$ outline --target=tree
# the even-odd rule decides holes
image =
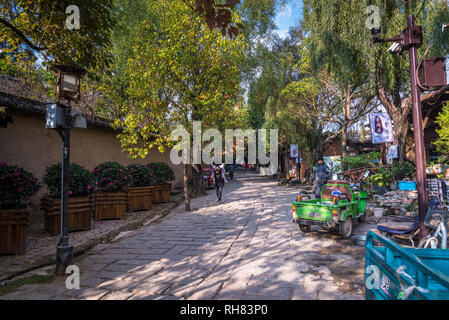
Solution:
[[[446,163],[449,161],[449,156],[448,158],[449,152],[449,102],[443,108],[441,112],[436,119],[436,124],[440,127],[436,130],[439,137],[435,143],[437,150],[441,155],[440,160]]]
[[[112,0],[91,1],[75,0],[62,0],[58,1],[42,0],[31,1],[23,0],[4,0],[0,6],[0,42],[4,48],[4,53],[19,62],[20,54],[27,50],[34,55],[39,54],[44,63],[54,62],[58,63],[75,64],[87,69],[105,65],[110,61],[110,55],[107,50],[110,44],[109,33],[115,23],[111,16]],[[68,30],[65,25],[66,20],[70,15],[65,13],[68,6],[76,5],[80,12],[80,28]]]
[[[245,48],[243,36],[239,35],[234,38],[223,37],[217,29],[209,29],[200,17],[192,17],[190,8],[182,0],[164,0],[155,2],[151,1],[147,3],[148,16],[139,27],[133,49],[133,55],[129,60],[128,73],[132,83],[128,92],[134,104],[122,108],[125,117],[115,122],[123,128],[123,132],[119,136],[123,148],[133,157],[145,157],[151,147],[158,147],[161,152],[174,143],[168,139],[171,131],[177,125],[181,125],[192,134],[192,121],[201,121],[203,130],[209,128],[232,128],[236,126],[241,115],[238,106],[240,95],[240,66]],[[184,189],[186,210],[190,210],[190,194],[188,180],[188,165],[184,164]],[[234,13],[233,19],[238,23],[239,17]]]
[[[398,146],[398,154],[400,162],[406,158],[406,140],[409,127],[408,119],[412,108],[412,103],[410,93],[409,64],[408,55],[400,56],[393,56],[387,52],[388,45],[377,45],[372,47],[368,53],[373,59],[372,63],[376,82],[377,96],[392,118],[395,132],[395,142]],[[428,40],[430,45],[429,56],[443,56],[449,53],[448,42],[449,44],[449,36],[441,34],[441,24],[449,19],[449,7],[445,1],[409,1],[405,2],[393,1],[375,1],[374,3],[383,8],[382,23],[383,37],[392,37],[398,35],[407,25],[407,15],[414,14],[417,18],[416,24],[423,26],[424,38]],[[443,88],[439,91],[426,93],[421,96],[421,102],[429,101],[448,88]],[[419,51],[422,57],[425,50],[425,45]]]
[[[374,82],[369,81],[369,60],[364,54],[370,46],[370,37],[368,33],[360,33],[361,29],[365,28],[365,19],[361,19],[357,12],[365,13],[366,3],[358,1],[349,1],[333,0],[324,2],[317,0],[305,0],[304,5],[304,25],[307,32],[313,70],[318,73],[325,69],[329,77],[328,83],[331,87],[340,105],[342,117],[338,117],[341,125],[341,136],[343,157],[347,156],[348,134],[349,127],[359,121],[364,115],[372,110],[374,105],[372,101],[375,96]]]

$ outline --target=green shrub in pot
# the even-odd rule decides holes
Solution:
[[[69,197],[79,197],[86,196],[90,194],[94,191],[95,187],[95,183],[93,174],[87,169],[82,166],[75,163],[70,163],[69,188]],[[47,166],[43,181],[46,185],[49,192],[50,197],[56,199],[61,197],[61,187],[62,167],[61,163],[59,163],[48,167]]]
[[[153,184],[160,184],[167,183],[173,180],[175,177],[173,170],[166,164],[162,162],[157,162],[155,163],[150,163],[148,166],[152,172],[153,174]]]
[[[127,171],[129,182],[129,186],[136,187],[144,187],[149,186],[152,184],[153,180],[153,172],[148,165],[131,164],[127,167]]]
[[[118,163],[114,162],[105,162],[95,167],[92,171],[95,181],[96,187],[96,191],[101,192],[117,192],[122,191],[125,186],[128,185],[129,179],[126,168]]]
[[[0,210],[15,209],[21,209],[25,208],[28,201],[33,196],[39,191],[40,185],[38,179],[35,178],[32,173],[25,170],[20,166],[10,166],[3,162],[0,165]]]

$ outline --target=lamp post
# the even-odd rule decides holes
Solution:
[[[72,127],[86,128],[85,119],[77,112],[71,109],[70,102],[79,99],[80,95],[80,79],[85,74],[85,70],[81,68],[67,65],[57,65],[51,68],[57,75],[57,95],[58,103],[51,102],[47,103],[46,124],[46,128],[56,129],[62,140],[62,167],[61,190],[61,232],[60,240],[57,246],[56,258],[57,258],[56,272],[59,276],[65,274],[66,267],[71,264],[73,257],[73,245],[70,244],[68,235],[69,231],[69,217],[68,213],[69,197],[70,156],[70,131]],[[65,99],[68,103],[64,105],[60,103],[60,99]]]
[[[372,30],[373,37],[373,43],[382,42],[394,42],[392,46],[388,49],[391,54],[402,54],[403,51],[409,50],[411,88],[412,102],[412,111],[414,131],[416,171],[419,210],[420,228],[420,236],[424,238],[427,234],[427,228],[424,223],[427,212],[428,204],[428,198],[426,190],[426,169],[425,171],[426,159],[424,141],[424,136],[421,105],[420,95],[418,85],[418,76],[417,71],[418,67],[417,50],[423,44],[423,37],[422,26],[415,26],[415,17],[412,15],[408,15],[408,26],[401,34],[395,37],[387,39],[380,39],[376,37],[380,30]]]

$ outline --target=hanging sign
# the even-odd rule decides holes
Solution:
[[[290,153],[290,158],[297,158],[299,157],[298,146],[297,144],[291,144],[290,147],[291,155]]]
[[[388,163],[392,163],[393,159],[397,159],[398,157],[398,146],[396,145],[394,145],[389,147],[387,155],[387,161]]]
[[[372,136],[372,143],[377,144],[388,143],[393,142],[394,137],[393,135],[392,122],[390,117],[388,113],[374,113],[370,115],[371,134]]]

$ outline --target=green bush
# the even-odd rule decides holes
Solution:
[[[153,173],[149,166],[147,165],[132,164],[127,167],[127,171],[129,178],[129,185],[131,186],[138,187],[142,187],[149,186],[152,184],[153,180]]]
[[[39,191],[40,186],[38,180],[29,172],[23,170],[21,166],[9,166],[4,162],[0,164],[0,209],[18,209],[25,208],[27,201]]]
[[[92,170],[95,179],[96,187],[96,191],[101,192],[115,192],[122,191],[124,187],[128,184],[129,177],[128,177],[126,168],[119,164],[115,162],[106,162],[99,165]]]
[[[166,164],[161,162],[158,162],[154,163],[150,163],[148,166],[152,172],[153,173],[153,177],[152,184],[159,184],[166,183],[174,179],[175,177],[173,170]]]
[[[385,185],[389,186],[392,181],[393,177],[391,171],[387,168],[379,168],[378,173],[372,175],[367,178],[369,179],[367,179],[370,184],[374,184],[375,183],[379,185],[381,187]]]
[[[88,170],[82,166],[75,163],[70,163],[69,188],[69,196],[76,197],[85,196],[91,194],[95,188],[95,184],[93,174]],[[49,194],[53,198],[61,198],[61,173],[62,167],[61,163],[59,163],[54,165],[47,167],[43,180],[44,184],[46,184]]]
[[[415,167],[410,163],[406,161],[401,162],[403,163],[395,163],[392,165],[390,167],[392,178],[396,181],[402,180],[406,178],[411,178],[413,174],[415,171]]]
[[[346,157],[342,159],[342,163],[348,170],[367,167],[373,166],[372,165],[371,161],[368,155],[364,154],[356,156]]]

